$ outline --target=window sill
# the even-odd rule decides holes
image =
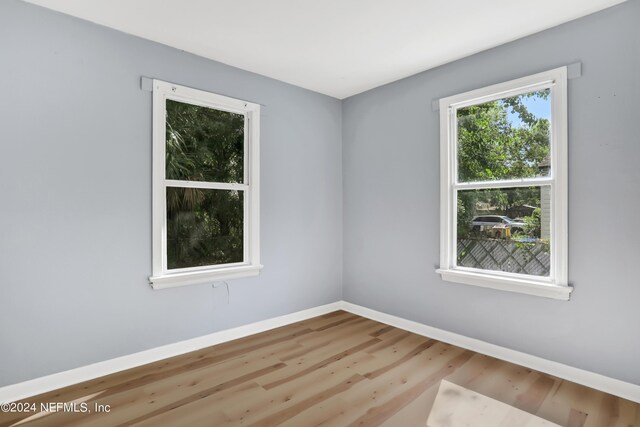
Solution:
[[[453,282],[519,293],[562,300],[569,300],[573,288],[569,286],[558,285],[547,282],[479,273],[467,271],[439,269],[435,271],[440,274],[443,280]]]
[[[158,276],[153,276],[149,277],[149,281],[153,289],[156,290],[191,285],[209,283],[213,282],[246,277],[257,276],[263,265],[246,265],[244,266],[238,266],[214,269],[189,272],[175,273]]]

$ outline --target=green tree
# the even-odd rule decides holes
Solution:
[[[169,268],[179,268],[237,262],[243,261],[243,220],[244,206],[243,193],[239,191],[175,187],[169,187],[167,191],[167,259]],[[183,181],[203,181],[229,183],[244,182],[244,115],[237,114],[175,101],[166,100],[166,179]]]
[[[528,98],[549,99],[549,89],[462,108],[457,110],[458,132],[458,175],[461,182],[533,177],[539,174],[538,164],[549,154],[549,121],[545,118],[537,118],[529,112],[523,101]],[[508,118],[509,110],[518,116],[522,123],[519,127],[514,126]]]
[[[529,236],[534,237],[540,237],[541,233],[541,208],[535,208],[531,215],[524,218],[525,225],[522,230]]]
[[[550,127],[548,119],[537,117],[528,110],[524,100],[530,98],[548,100],[550,92],[548,89],[457,109],[458,177],[461,182],[501,180],[505,179],[534,177],[540,174],[539,165],[549,154],[550,146]],[[476,214],[477,203],[483,202],[505,212],[514,206],[527,205],[540,206],[540,193],[538,188],[515,188],[509,189],[476,190],[460,192],[458,199],[458,235],[464,238],[469,232],[469,223]],[[521,126],[515,126],[509,119],[510,112],[520,119]]]

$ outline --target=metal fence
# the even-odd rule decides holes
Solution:
[[[542,276],[548,276],[550,272],[550,255],[548,245],[543,243],[523,243],[510,240],[492,239],[458,239],[457,246],[457,265],[466,267]]]

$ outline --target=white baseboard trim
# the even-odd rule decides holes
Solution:
[[[636,402],[640,403],[640,386],[562,364],[454,333],[343,301],[333,303],[277,317],[187,340],[104,361],[0,388],[0,403],[11,402],[121,371],[218,344],[269,330],[338,310],[343,310],[418,334],[552,375]]]
[[[341,301],[261,321],[187,340],[158,347],[128,355],[53,374],[0,388],[0,403],[12,402],[60,388],[86,381],[167,358],[194,351],[225,342],[262,332],[335,311],[341,309]]]
[[[340,305],[341,309],[349,312],[427,337],[431,338],[529,368],[538,371],[542,372],[636,402],[640,403],[640,385],[633,384],[588,371],[576,368],[482,341],[391,315],[347,302],[343,300]]]

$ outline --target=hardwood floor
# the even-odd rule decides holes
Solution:
[[[32,403],[73,402],[81,410],[83,402],[91,412],[69,412],[13,414],[0,413],[0,426],[275,426],[375,426],[398,427],[425,426],[442,379],[563,426],[640,426],[640,405],[632,402],[493,358],[427,338],[342,311],[326,315],[50,392],[22,401]],[[109,413],[95,413],[95,404],[109,406]]]

